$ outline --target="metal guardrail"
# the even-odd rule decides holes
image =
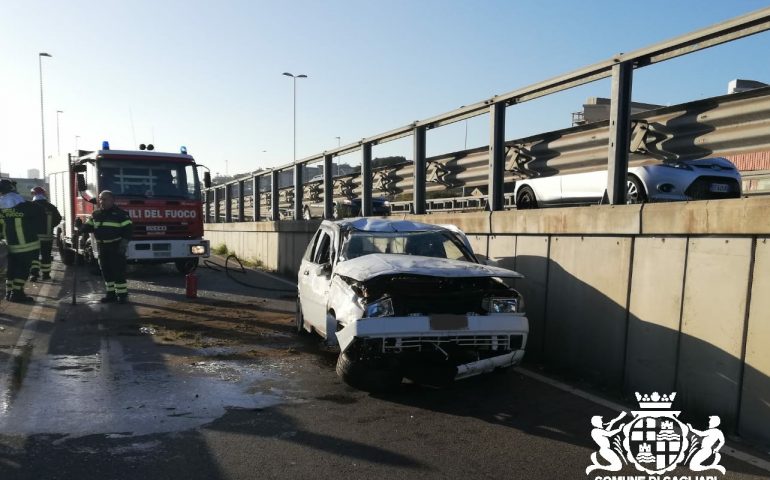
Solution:
[[[362,214],[370,215],[372,194],[384,194],[398,202],[411,201],[413,213],[425,213],[433,200],[427,195],[459,189],[479,188],[486,197],[488,210],[500,210],[509,206],[512,183],[517,178],[608,169],[608,193],[611,203],[625,202],[625,181],[628,165],[730,154],[770,148],[770,88],[701,100],[630,116],[630,107],[633,70],[770,29],[770,7],[755,12],[580,69],[567,74],[367,138],[355,143],[308,157],[272,170],[255,174],[206,190],[206,221],[241,221],[301,217],[306,203],[322,203],[324,216],[330,219],[336,201],[346,198],[361,198]],[[610,120],[504,142],[506,107],[612,76]],[[486,113],[490,116],[490,146],[426,159],[426,130]],[[372,169],[372,146],[413,135],[414,162]],[[334,157],[361,150],[362,165],[360,174],[332,177]],[[308,165],[323,161],[324,179],[319,182],[304,182],[303,177]],[[293,171],[293,186],[279,188],[280,172]],[[256,204],[244,194],[246,183],[252,183],[252,191],[262,191]]]

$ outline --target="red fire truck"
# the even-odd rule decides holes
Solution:
[[[203,220],[200,182],[194,158],[182,146],[181,153],[154,152],[152,145],[140,145],[139,151],[111,150],[108,142],[103,142],[101,150],[90,152],[81,151],[77,157],[70,156],[67,170],[49,175],[50,199],[59,209],[64,219],[55,232],[62,261],[68,265],[74,263],[77,254],[82,255],[86,262],[95,265],[99,253],[92,235],[79,235],[79,228],[88,218],[96,207],[98,192],[108,190],[113,192],[116,204],[130,214],[135,229],[127,250],[128,263],[174,263],[180,272],[188,273],[196,267],[200,258],[210,256],[210,243],[203,239]],[[206,183],[211,182],[207,171],[204,176]]]

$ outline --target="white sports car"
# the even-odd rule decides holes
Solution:
[[[338,344],[340,349],[336,372],[347,383],[362,390],[379,391],[395,388],[406,377],[416,382],[439,385],[457,379],[514,365],[522,360],[529,330],[522,296],[509,285],[511,279],[523,277],[515,271],[479,264],[463,233],[456,229],[406,221],[358,218],[333,222],[324,220],[308,247],[299,270],[296,324],[298,332],[316,332],[330,344]]]
[[[629,168],[627,182],[627,202],[632,203],[737,198],[741,197],[741,176],[733,164],[725,158],[710,158],[706,159],[683,161],[675,163],[665,163]],[[555,205],[599,203],[604,195],[607,183],[607,170],[593,172],[517,180],[515,188],[515,196],[517,208],[524,209]]]

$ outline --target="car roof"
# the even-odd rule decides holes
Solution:
[[[350,229],[367,232],[402,232],[425,231],[446,231],[447,229],[441,226],[405,220],[394,220],[378,218],[352,218],[335,221],[324,221],[324,223],[331,225],[335,225],[340,228],[346,229]]]

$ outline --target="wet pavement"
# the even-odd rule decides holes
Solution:
[[[236,283],[217,267],[199,269],[199,299],[185,299],[183,279],[172,267],[132,267],[130,275],[131,304],[101,305],[99,279],[82,268],[65,270],[57,263],[53,282],[32,285],[28,291],[39,299],[35,305],[1,305],[0,313],[0,479],[31,478],[208,478],[550,478],[558,476],[583,478],[592,452],[590,417],[594,415],[615,416],[612,411],[515,371],[472,378],[440,390],[405,384],[401,390],[381,397],[356,391],[341,383],[334,372],[336,352],[323,346],[318,338],[293,333],[294,298],[289,284],[255,272],[239,275]],[[770,478],[770,472],[726,456],[727,478]],[[78,304],[71,305],[73,284]]]

